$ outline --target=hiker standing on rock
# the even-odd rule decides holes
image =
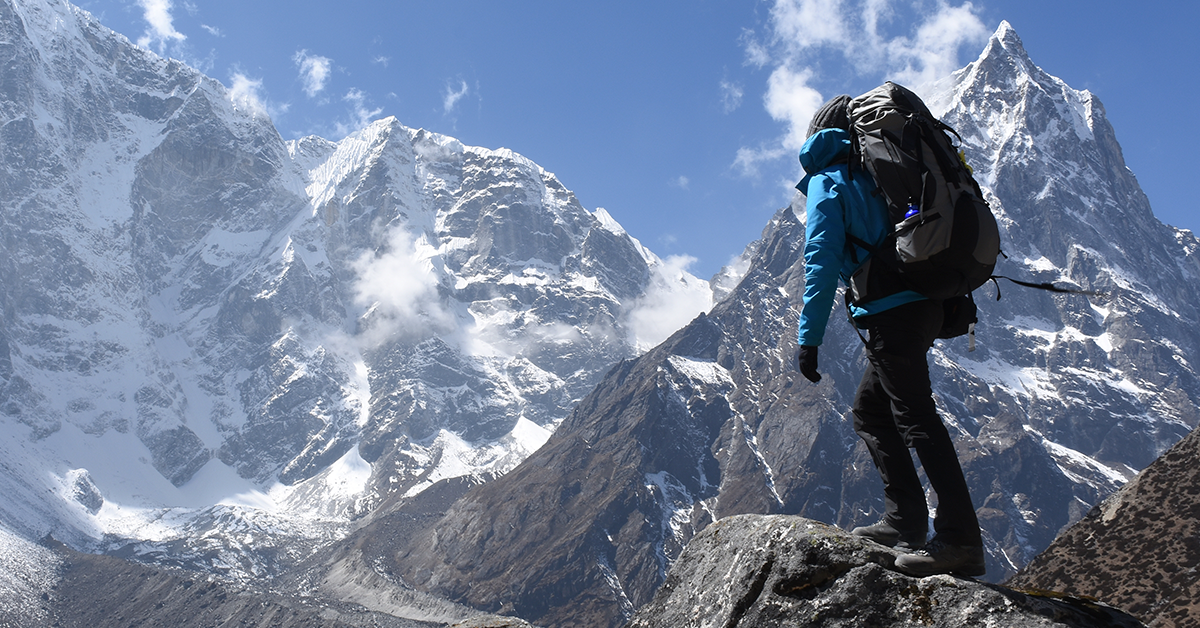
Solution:
[[[885,514],[878,523],[853,529],[852,533],[888,546],[914,551],[897,558],[897,569],[918,577],[945,572],[977,577],[985,572],[981,532],[953,442],[936,409],[932,394],[927,355],[943,324],[943,303],[910,290],[900,290],[869,302],[849,305],[855,326],[867,332],[867,364],[853,403],[854,428],[867,446],[884,484]],[[887,207],[870,174],[857,165],[850,174],[851,135],[848,107],[852,98],[843,94],[826,102],[812,118],[799,158],[806,175],[797,187],[806,194],[805,288],[799,326],[799,370],[811,383],[820,381],[817,356],[841,277],[846,284],[872,253],[858,243],[879,246],[893,229]],[[939,500],[934,521],[935,536],[927,544],[928,512],[924,491],[908,448],[914,449]]]

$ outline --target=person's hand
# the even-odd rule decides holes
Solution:
[[[801,345],[799,349],[797,360],[799,369],[802,375],[811,382],[816,383],[821,380],[821,374],[817,371],[818,359],[818,346],[805,346]]]

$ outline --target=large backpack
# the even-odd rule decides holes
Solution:
[[[852,100],[848,109],[852,140],[851,165],[860,164],[871,174],[885,199],[894,229],[878,246],[850,237],[855,243],[873,253],[851,279],[848,298],[859,304],[909,288],[929,298],[943,300],[967,295],[990,278],[1000,252],[998,225],[963,155],[950,140],[955,131],[934,117],[918,96],[902,86],[889,82]]]

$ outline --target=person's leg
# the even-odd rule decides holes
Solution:
[[[909,447],[915,449],[939,502],[934,528],[944,542],[956,545],[981,545],[982,541],[976,516],[952,440],[937,411],[932,392],[926,354],[941,327],[942,309],[939,301],[918,301],[863,319],[870,332],[870,344],[867,356],[873,377],[879,382],[873,386],[884,394],[872,393],[873,405],[867,414],[873,423],[880,423],[880,398],[888,399],[892,428],[903,444],[904,454],[910,468],[912,463],[907,451]],[[870,432],[877,435],[885,430],[876,426]],[[897,446],[893,443],[888,443],[889,451]],[[900,466],[898,460],[890,466]]]
[[[910,441],[916,451],[932,487],[938,496],[934,527],[936,534],[946,542],[957,545],[982,546],[982,538],[976,514],[963,473],[951,439],[944,425],[939,424],[936,428],[919,432],[914,432]]]
[[[884,390],[877,369],[869,360],[853,402],[854,428],[868,449],[883,483],[885,507],[883,521],[898,532],[905,533],[915,541],[916,532],[920,530],[920,542],[905,545],[923,546],[928,527],[928,511],[924,491],[907,446],[893,419],[890,400]],[[878,533],[865,527],[856,529],[859,533],[889,545],[895,543],[886,541],[890,534]]]

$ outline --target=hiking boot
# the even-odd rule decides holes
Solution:
[[[964,546],[945,543],[935,537],[922,549],[914,553],[898,556],[895,562],[896,568],[909,575],[923,577],[938,574],[951,574],[971,577],[982,576],[986,572],[984,552],[982,546]]]
[[[900,531],[885,519],[872,525],[857,527],[850,531],[852,535],[864,537],[887,547],[894,547],[904,550],[915,550],[925,546],[927,530],[915,531]]]

